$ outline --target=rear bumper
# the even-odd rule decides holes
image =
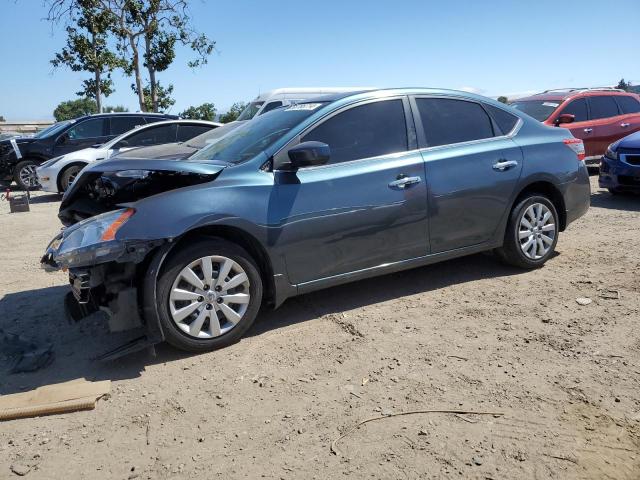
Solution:
[[[600,167],[601,165],[598,183],[601,188],[614,189],[624,191],[640,191],[640,166],[633,166],[618,160],[614,160],[607,157],[602,157]]]
[[[564,190],[563,195],[566,212],[566,225],[568,225],[582,216],[588,211],[590,204],[591,194],[589,174],[586,165],[581,164],[578,169],[578,174],[575,180],[566,184]]]

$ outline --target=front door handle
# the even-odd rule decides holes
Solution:
[[[630,127],[630,123],[621,123],[620,126],[624,128],[628,127],[629,125]]]
[[[403,175],[399,175],[397,180],[391,182],[387,185],[391,188],[395,188],[404,189],[408,186],[415,184],[421,183],[421,179],[419,176],[409,177]]]
[[[590,133],[594,130],[591,128],[585,128],[583,131],[586,133]]]
[[[511,160],[512,161],[500,161],[494,164],[492,168],[497,171],[504,171],[517,166],[519,162],[515,161]]]

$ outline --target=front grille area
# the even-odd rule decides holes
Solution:
[[[621,185],[636,186],[640,186],[640,176],[636,176],[618,175],[618,180]]]
[[[636,166],[640,166],[640,155],[625,155],[624,160],[628,164]]]

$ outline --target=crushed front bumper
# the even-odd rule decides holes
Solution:
[[[172,243],[159,242],[155,243],[147,243],[145,249],[139,249],[140,245],[129,245],[125,255],[104,263],[68,269],[70,290],[64,298],[65,311],[70,321],[77,322],[100,310],[106,314],[110,332],[119,332],[128,330],[135,331],[137,335],[132,341],[100,356],[99,360],[112,360],[164,341],[164,336],[157,316],[155,288],[160,265]],[[42,260],[42,267],[49,271],[61,269],[52,260],[53,256],[49,250]]]

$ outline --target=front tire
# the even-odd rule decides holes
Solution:
[[[262,280],[254,260],[244,249],[223,239],[213,238],[207,240],[199,240],[182,248],[169,259],[159,278],[157,286],[158,311],[166,342],[179,349],[192,352],[205,352],[228,346],[239,340],[254,322],[262,302],[263,289]]]
[[[61,174],[59,183],[61,192],[64,193],[68,189],[84,166],[85,165],[72,165],[65,168]]]
[[[496,251],[503,261],[509,264],[520,268],[529,269],[540,268],[552,256],[557,243],[559,232],[559,218],[555,207],[549,199],[539,194],[531,194],[519,201],[512,209],[507,226],[503,246]]]
[[[36,170],[38,163],[32,160],[22,160],[14,167],[14,180],[19,187],[24,190],[31,190],[40,186],[37,176]]]

